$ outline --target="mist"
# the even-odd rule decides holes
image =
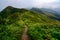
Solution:
[[[41,8],[53,8],[51,9],[59,8],[60,6],[60,1],[58,0],[0,0],[0,10],[1,10],[8,6],[12,6],[18,8],[30,8],[34,7]]]

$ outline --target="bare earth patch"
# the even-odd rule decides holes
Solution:
[[[29,36],[27,34],[28,28],[25,24],[23,33],[21,39],[22,40],[29,40]]]

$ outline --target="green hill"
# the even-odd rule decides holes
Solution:
[[[23,9],[16,8],[9,6],[8,7],[4,9],[4,10],[0,12],[0,39],[3,40],[19,40],[19,37],[20,39],[23,32],[24,27],[22,27],[26,24],[28,27],[28,34],[31,39],[32,40],[59,40],[60,38],[59,39],[60,35],[60,21],[56,19],[58,17],[54,15],[47,12],[42,12],[44,13],[40,12],[40,13],[30,10],[25,9],[21,8]],[[57,37],[57,35],[58,35],[58,36]]]
[[[45,14],[46,15],[50,18],[55,19],[60,21],[60,14],[57,14],[59,13],[55,11],[50,9],[42,8],[31,8],[33,9],[29,9],[36,12]]]

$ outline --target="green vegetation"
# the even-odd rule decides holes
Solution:
[[[59,40],[60,38],[59,39],[60,35],[60,25],[53,25],[47,24],[39,25],[41,24],[37,24],[35,25],[31,25],[29,28],[29,29],[28,33],[32,39],[33,40]]]
[[[56,19],[53,19],[58,17],[54,15],[47,12],[41,13],[42,12],[37,13],[30,10],[22,9],[20,9],[14,8],[10,6],[6,8],[1,12],[0,13],[0,40],[19,40],[20,39],[23,32],[24,27],[25,23],[28,27],[28,34],[31,38],[31,40],[60,40],[59,36],[60,38],[60,21]]]
[[[10,24],[12,25],[0,25],[0,40],[18,40],[22,33],[22,27],[18,25],[14,24]]]

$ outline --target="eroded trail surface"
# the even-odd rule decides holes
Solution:
[[[29,40],[29,36],[27,34],[28,28],[25,24],[24,27],[23,33],[21,39],[22,40]]]

